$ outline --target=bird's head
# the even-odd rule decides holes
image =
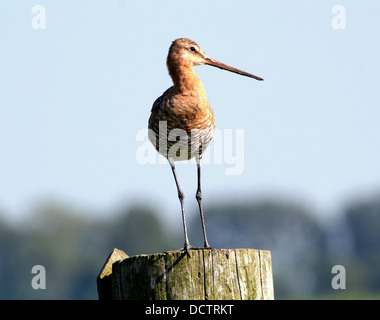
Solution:
[[[167,60],[167,64],[169,68],[175,65],[188,65],[192,66],[203,65],[208,65],[239,74],[245,76],[253,78],[257,80],[262,81],[263,79],[254,75],[227,65],[220,62],[207,56],[204,51],[200,48],[198,44],[192,40],[185,38],[180,38],[173,41],[172,45],[170,46],[168,55]]]

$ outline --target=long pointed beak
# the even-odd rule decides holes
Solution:
[[[236,68],[229,66],[218,61],[206,56],[204,59],[204,64],[212,66],[229,71],[235,73],[252,78],[253,78],[259,81],[263,81],[264,79],[262,78],[246,72]]]

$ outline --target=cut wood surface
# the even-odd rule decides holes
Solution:
[[[110,254],[106,260],[97,278],[97,282],[98,294],[100,300],[112,300],[112,267],[115,262],[123,260],[129,256],[123,251],[115,248]]]
[[[110,255],[106,262],[97,279],[99,299],[114,299],[118,300],[131,299],[160,300],[241,300],[274,299],[271,255],[269,251],[252,249],[203,249],[190,251],[190,257],[182,252],[173,252],[145,255],[139,255],[128,257],[122,250],[115,249]]]

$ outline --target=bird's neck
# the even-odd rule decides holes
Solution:
[[[184,93],[193,93],[204,94],[204,88],[202,83],[194,71],[192,65],[177,65],[171,66],[169,65],[168,67],[170,75],[173,81],[175,87],[179,92]]]

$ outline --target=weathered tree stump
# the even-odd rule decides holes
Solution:
[[[174,252],[146,255],[138,255],[130,257],[120,250],[115,249],[106,262],[97,279],[99,299],[114,299],[118,300],[133,299],[158,300],[243,300],[274,299],[271,259],[270,251],[251,249],[205,249],[189,251],[191,258],[182,252]]]

